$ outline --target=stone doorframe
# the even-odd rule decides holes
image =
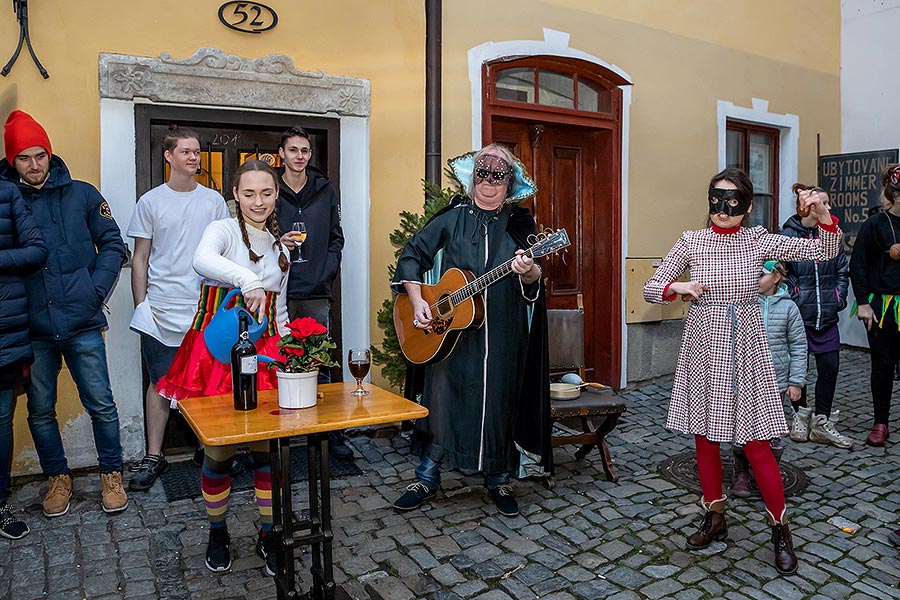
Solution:
[[[100,127],[100,187],[124,233],[136,203],[135,128],[135,103],[145,103],[304,115],[316,115],[338,119],[340,124],[341,208],[345,242],[341,272],[343,331],[343,348],[369,347],[369,212],[370,208],[369,149],[370,81],[298,70],[290,57],[278,54],[248,59],[214,48],[202,47],[189,57],[178,60],[163,52],[159,57],[99,54]],[[129,379],[113,385],[118,397],[141,397],[141,376],[134,377],[139,360],[138,339],[126,329],[130,315],[130,286],[125,282],[116,291],[128,297],[113,303],[113,315],[108,339],[111,371]],[[353,379],[344,364],[344,380]]]

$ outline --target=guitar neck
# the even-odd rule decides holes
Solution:
[[[485,289],[508,275],[512,272],[511,266],[516,257],[513,257],[490,271],[480,276],[470,283],[451,294],[453,303],[457,304],[481,292]],[[527,249],[524,254],[533,257],[533,249]]]

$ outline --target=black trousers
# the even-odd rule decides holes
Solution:
[[[893,386],[893,379],[894,369],[900,356],[900,332],[894,322],[888,323],[889,319],[885,319],[884,327],[880,328],[875,326],[867,333],[870,349],[871,368],[870,381],[874,411],[874,424],[888,424]]]
[[[814,354],[817,371],[817,378],[815,386],[815,415],[821,415],[830,416],[835,392],[840,362],[840,350]],[[803,407],[807,407],[807,386],[803,386],[801,394],[801,398],[798,404]]]

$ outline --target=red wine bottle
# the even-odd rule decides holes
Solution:
[[[249,340],[247,315],[242,313],[239,317],[239,339],[232,349],[231,356],[232,379],[235,410],[252,410],[257,408],[257,381],[258,359],[256,348]]]

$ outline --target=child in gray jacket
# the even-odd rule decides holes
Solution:
[[[805,383],[807,370],[807,341],[802,317],[798,307],[792,300],[786,287],[782,282],[788,273],[782,263],[773,260],[765,263],[760,276],[758,302],[762,316],[779,390],[792,401],[798,401]],[[745,497],[750,495],[748,470],[749,465],[741,447],[733,445],[734,465],[731,491],[734,496]],[[779,459],[783,450],[780,438],[773,438],[770,443],[774,455]]]

